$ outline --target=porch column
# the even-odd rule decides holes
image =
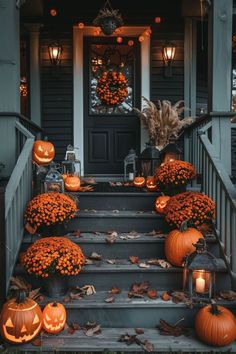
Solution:
[[[41,100],[40,77],[40,66],[39,39],[41,24],[27,24],[26,27],[30,33],[30,116],[32,121],[41,127]]]
[[[19,10],[16,4],[16,0],[0,0],[0,111],[16,112],[20,112],[20,96],[19,92],[20,78],[20,49],[19,26]]]
[[[213,117],[212,138],[212,143],[218,155],[225,167],[228,173],[231,174],[231,123],[229,117],[225,117],[221,113],[217,117],[217,113],[222,112],[229,112],[231,109],[231,85],[232,71],[231,67],[232,57],[232,25],[233,5],[232,0],[212,0],[209,15],[208,44],[208,111],[214,113]]]

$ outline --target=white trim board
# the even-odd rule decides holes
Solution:
[[[73,115],[73,130],[74,134],[73,141],[74,146],[79,149],[77,158],[81,161],[81,175],[84,176],[84,128],[83,123],[84,121],[83,92],[83,40],[84,36],[94,36],[94,31],[95,27],[90,26],[86,26],[82,29],[79,29],[78,26],[74,26],[73,31],[73,46],[74,50],[73,57],[73,73],[74,71],[73,80],[74,85],[73,88],[73,100],[74,104]],[[150,99],[150,37],[146,36],[144,41],[141,44],[141,95],[149,99]],[[128,27],[124,26],[122,29],[122,37],[131,36],[140,36],[145,30],[149,28],[148,26],[144,27],[142,26]],[[146,131],[142,125],[141,127],[141,151],[145,146],[145,142],[148,142],[148,136]]]

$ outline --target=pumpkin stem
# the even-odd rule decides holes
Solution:
[[[57,302],[55,300],[52,304],[53,307],[57,307]]]
[[[211,314],[216,315],[216,316],[220,314],[221,313],[217,306],[217,303],[213,300],[211,300],[211,311],[210,309]]]
[[[18,304],[26,302],[25,301],[27,296],[25,291],[21,290],[17,295],[16,299],[16,303]]]
[[[180,231],[183,232],[187,231],[188,227],[188,222],[187,221],[183,221],[180,227]]]

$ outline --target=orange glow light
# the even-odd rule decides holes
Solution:
[[[138,38],[139,42],[143,42],[144,40],[144,36],[140,35],[142,36],[138,36],[140,37]]]
[[[128,43],[129,46],[133,46],[134,45],[134,41],[133,40],[129,40]]]
[[[78,23],[78,27],[79,29],[83,29],[85,25],[83,24],[85,23],[82,22]]]
[[[119,36],[119,37],[116,38],[117,43],[122,43],[123,42],[123,38]]]
[[[155,20],[154,18],[155,23],[159,24],[160,22],[161,24],[161,17],[155,17]]]
[[[51,8],[53,9],[50,9],[50,15],[54,17],[57,16],[57,10],[55,8]]]

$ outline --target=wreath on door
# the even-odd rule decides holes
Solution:
[[[113,71],[104,71],[98,80],[97,86],[96,88],[96,92],[99,98],[105,105],[109,106],[113,106],[117,105],[121,103],[125,100],[128,95],[128,79],[121,72]]]

